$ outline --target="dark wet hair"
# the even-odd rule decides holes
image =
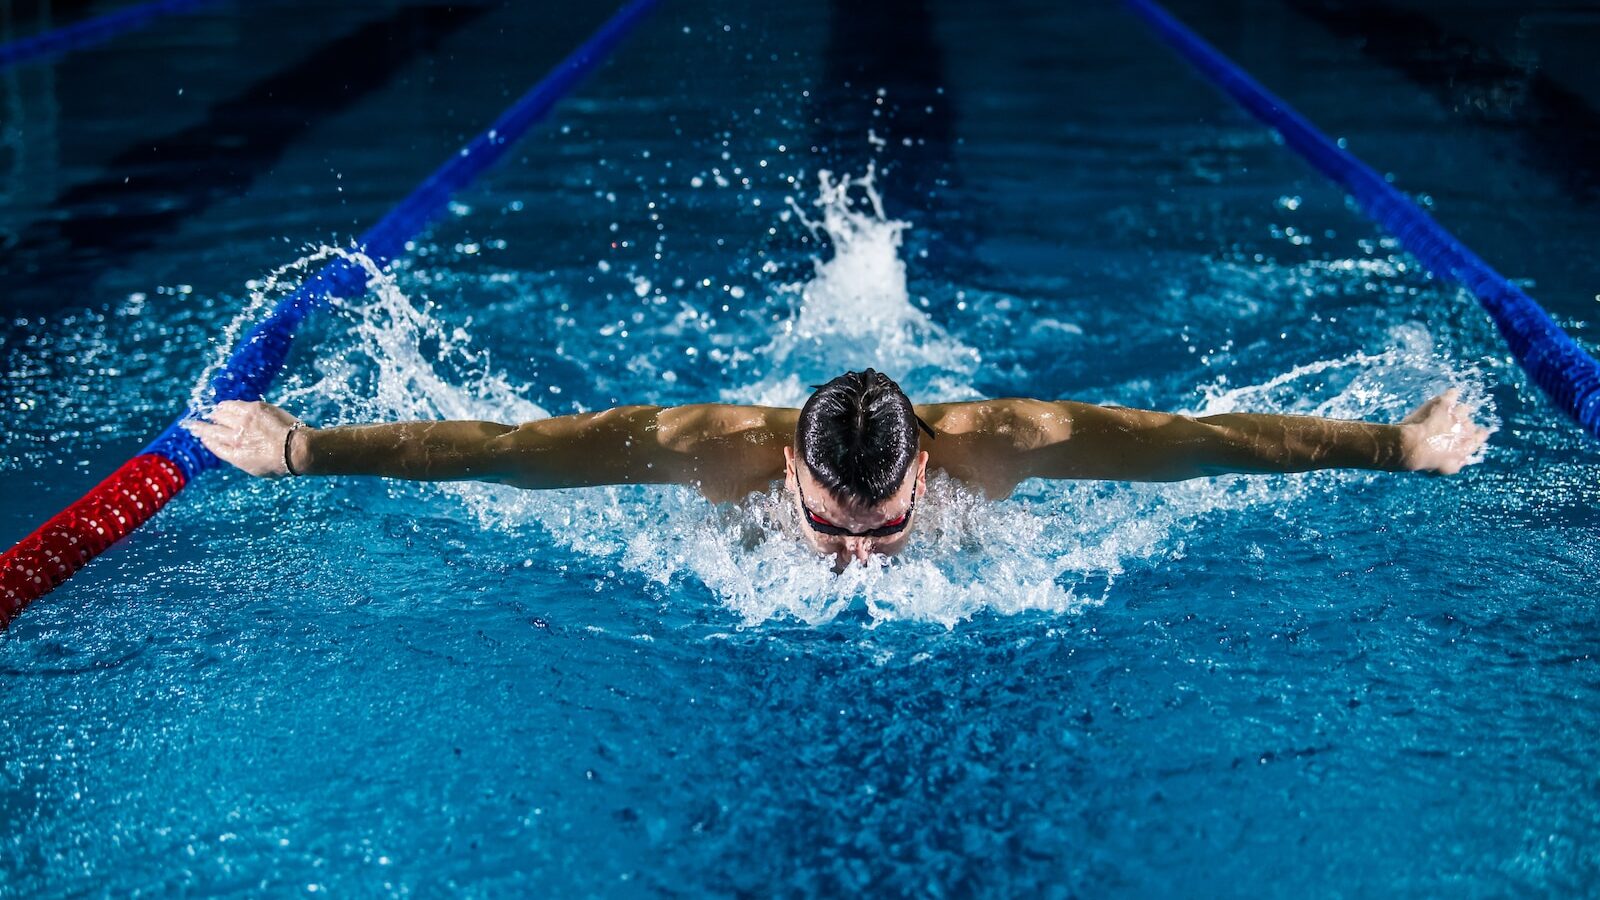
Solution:
[[[796,430],[796,450],[818,482],[833,495],[864,506],[873,506],[896,494],[918,452],[918,426],[933,437],[933,431],[915,413],[908,397],[892,379],[868,367],[863,372],[849,372],[817,387],[801,409]]]

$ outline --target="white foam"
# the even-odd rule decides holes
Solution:
[[[820,214],[813,219],[793,197],[787,199],[794,217],[820,243],[832,249],[827,259],[816,259],[811,280],[779,286],[776,294],[792,303],[793,314],[779,325],[770,341],[756,352],[757,363],[766,373],[753,384],[724,389],[723,397],[732,402],[798,406],[805,400],[808,385],[825,381],[843,372],[871,367],[894,373],[905,387],[932,386],[944,401],[976,398],[969,382],[981,362],[979,353],[948,334],[911,301],[901,247],[908,223],[886,217],[875,182],[876,172],[869,162],[866,175],[835,178],[828,169],[818,172],[818,192],[811,204]]]
[[[1230,477],[1157,485],[1035,481],[1024,484],[1012,501],[993,504],[942,475],[931,477],[911,545],[902,557],[832,574],[829,562],[804,550],[790,502],[780,490],[748,497],[740,504],[713,506],[685,487],[616,487],[540,493],[470,482],[414,488],[446,495],[503,541],[531,541],[508,555],[552,562],[568,551],[614,562],[645,584],[701,586],[748,625],[778,619],[823,623],[848,612],[870,622],[909,620],[954,624],[982,613],[1069,612],[1105,600],[1118,580],[1133,567],[1182,557],[1188,534],[1219,514],[1259,504],[1282,504],[1334,482],[1371,475],[1325,475],[1264,478]],[[885,217],[869,171],[862,179],[820,177],[819,219],[799,218],[834,250],[807,282],[779,288],[799,302],[754,358],[765,371],[752,383],[727,389],[729,400],[797,406],[816,379],[869,365],[897,373],[915,396],[969,397],[980,357],[911,304],[899,251],[905,224]],[[429,302],[413,303],[393,277],[346,251],[327,250],[307,260],[307,266],[335,255],[356,260],[374,276],[370,297],[337,307],[312,371],[292,377],[278,400],[324,423],[422,418],[478,418],[509,422],[543,418],[547,412],[526,398],[534,392],[495,373],[487,354],[473,348],[467,330],[442,325]],[[1308,362],[1258,384],[1234,385],[1222,379],[1201,389],[1196,414],[1242,409],[1394,419],[1430,389],[1481,382],[1474,372],[1442,359],[1422,325],[1395,330],[1392,351]],[[633,329],[637,340],[663,339],[682,324],[664,320]],[[251,306],[260,307],[283,280],[277,272]],[[1470,387],[1469,401],[1485,402],[1479,387]],[[862,193],[866,208],[851,199],[852,188]]]

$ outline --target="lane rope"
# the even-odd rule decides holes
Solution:
[[[148,520],[198,475],[221,464],[181,423],[196,412],[188,409],[147,446],[88,493],[0,556],[0,628],[4,628],[26,605],[64,582],[86,563]],[[548,113],[586,75],[597,67],[662,0],[632,0],[511,106],[491,126],[452,156],[358,240],[357,249],[382,267],[404,252],[405,243],[443,214],[451,197],[506,154],[511,144]],[[211,381],[212,401],[261,398],[282,366],[293,341],[297,324],[332,298],[358,296],[366,290],[367,276],[359,265],[340,258],[319,269],[243,337]]]
[[[1343,186],[1369,218],[1385,229],[1440,279],[1462,285],[1472,292],[1492,318],[1519,364],[1556,405],[1596,438],[1600,438],[1600,363],[1579,345],[1537,302],[1495,270],[1369,166],[1345,150],[1153,0],[1126,0],[1128,6],[1168,45],[1234,101],[1281,135],[1285,143],[1325,176]]]
[[[221,0],[153,0],[147,2],[0,45],[0,69],[43,56],[62,53],[94,45],[143,26],[163,16],[194,11],[199,8],[216,4]]]

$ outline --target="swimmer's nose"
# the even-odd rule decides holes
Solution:
[[[846,540],[846,550],[849,556],[864,564],[868,561],[872,553],[873,545],[871,539],[855,538]]]

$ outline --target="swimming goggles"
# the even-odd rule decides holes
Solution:
[[[811,510],[804,497],[803,491],[796,477],[796,486],[805,520],[810,527],[819,533],[832,536],[857,537],[884,537],[904,531],[908,526],[916,501],[915,490],[905,512],[899,517],[874,528],[861,531],[852,531],[841,527],[819,516]]]

